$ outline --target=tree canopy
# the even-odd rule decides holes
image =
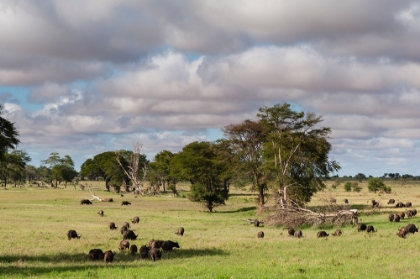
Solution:
[[[20,142],[18,138],[19,134],[15,127],[15,124],[1,116],[2,112],[2,106],[0,103],[0,160],[1,162],[4,158],[4,154],[10,149],[15,149],[16,147],[19,143]]]

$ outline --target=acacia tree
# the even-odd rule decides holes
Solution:
[[[296,112],[291,109],[290,104],[284,103],[281,105],[277,104],[272,107],[266,107],[260,108],[257,115],[265,127],[266,135],[266,142],[264,147],[265,163],[265,167],[275,178],[275,182],[279,192],[283,194],[282,203],[284,207],[289,201],[289,193],[297,203],[303,203],[308,202],[314,193],[325,187],[323,181],[330,173],[340,169],[339,164],[335,161],[329,161],[328,156],[331,149],[331,145],[327,140],[331,130],[327,127],[318,127],[319,123],[323,121],[322,116],[317,116],[313,113]]]
[[[228,193],[223,185],[223,177],[227,171],[224,159],[220,157],[216,151],[218,147],[217,144],[206,142],[193,142],[184,147],[182,151],[176,154],[171,161],[171,175],[181,180],[187,180],[191,182],[191,188],[189,196],[190,201],[203,203],[206,208],[211,212],[213,212],[214,207],[225,204],[225,201],[228,197]]]
[[[4,181],[4,187],[6,187],[8,181],[11,180],[13,181],[15,187],[16,187],[17,181],[25,178],[25,166],[31,159],[28,154],[24,151],[20,150],[13,150],[12,152],[3,154],[3,159],[0,163],[0,174]]]
[[[72,159],[69,155],[65,155],[62,159],[59,154],[60,153],[55,152],[50,153],[50,157],[45,160],[42,160],[41,163],[45,165],[49,165],[51,172],[51,184],[55,179],[55,186],[53,183],[52,186],[57,187],[58,183],[65,182],[65,186],[67,186],[67,182],[71,182],[77,174],[74,168],[74,163]]]
[[[173,153],[167,150],[164,150],[155,155],[154,160],[148,164],[147,178],[151,183],[162,187],[162,191],[166,193],[166,186],[169,186],[174,193],[176,193],[175,184],[175,179],[170,176],[170,162],[174,155]]]
[[[265,202],[265,194],[267,190],[267,174],[264,168],[263,155],[263,151],[265,140],[265,135],[264,126],[259,122],[247,119],[241,123],[228,125],[222,129],[226,138],[232,149],[233,154],[235,154],[237,159],[235,164],[239,172],[245,175],[249,174],[252,178],[252,189],[258,192],[259,207],[262,208]]]
[[[20,142],[18,138],[17,138],[19,134],[14,125],[15,124],[1,116],[2,112],[2,106],[0,103],[0,160],[1,162],[4,158],[4,154],[8,152],[9,149],[15,149],[16,147],[19,143]]]

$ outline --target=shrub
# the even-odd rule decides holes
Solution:
[[[372,192],[383,191],[387,193],[391,193],[391,187],[386,186],[383,181],[379,178],[370,178],[368,181],[368,190]]]
[[[344,185],[344,189],[346,192],[350,192],[352,188],[352,186],[351,182],[346,182]]]
[[[362,189],[362,187],[358,185],[358,184],[357,182],[353,182],[351,186],[353,191],[356,192],[360,192]]]

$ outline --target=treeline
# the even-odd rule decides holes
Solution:
[[[295,112],[289,103],[260,108],[255,120],[247,119],[239,123],[227,125],[223,128],[224,138],[213,142],[194,142],[187,145],[179,152],[173,153],[167,150],[161,151],[149,162],[138,147],[132,151],[125,150],[104,152],[96,155],[82,164],[79,175],[74,169],[74,163],[67,154],[62,159],[58,153],[51,153],[50,157],[43,161],[43,166],[36,168],[25,165],[31,159],[22,155],[16,164],[29,181],[33,179],[43,179],[55,187],[62,182],[69,182],[76,178],[94,180],[104,179],[106,190],[119,190],[143,192],[148,191],[152,193],[169,190],[176,194],[176,184],[180,181],[187,181],[191,183],[190,200],[203,203],[211,212],[215,206],[223,204],[228,197],[231,185],[239,186],[246,184],[252,185],[252,190],[258,194],[258,204],[262,207],[267,201],[270,191],[280,197],[279,203],[307,203],[315,193],[325,187],[324,181],[341,168],[337,162],[329,160],[328,155],[331,149],[328,137],[331,132],[330,128],[319,126],[323,119],[313,113]],[[7,166],[4,171],[9,179],[16,179],[9,167],[13,162],[6,158],[2,160]],[[147,181],[151,188],[145,189],[142,181]],[[25,153],[17,150],[5,154]],[[137,147],[142,145],[138,142]]]

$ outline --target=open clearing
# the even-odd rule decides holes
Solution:
[[[364,189],[359,193],[344,193],[342,183],[335,191],[329,187],[315,196],[309,206],[319,206],[326,197],[333,196],[337,198],[337,203],[343,203],[344,198],[348,198],[352,208],[360,209],[359,221],[373,225],[378,232],[370,234],[363,232],[358,233],[356,227],[348,226],[342,227],[343,235],[339,237],[330,236],[321,240],[316,237],[318,228],[303,228],[303,239],[288,237],[286,228],[269,226],[255,227],[244,220],[248,218],[264,219],[266,212],[257,215],[253,194],[246,190],[234,190],[226,205],[216,208],[216,213],[206,213],[201,205],[187,201],[186,192],[180,191],[181,198],[172,198],[169,193],[156,197],[142,196],[137,198],[132,194],[120,195],[99,190],[94,192],[102,198],[114,198],[114,203],[94,201],[92,206],[80,205],[80,199],[91,197],[89,191],[68,187],[64,189],[44,189],[26,186],[22,188],[7,187],[0,190],[1,225],[0,234],[0,278],[207,278],[410,278],[416,278],[420,272],[420,266],[417,262],[420,240],[420,234],[410,235],[404,240],[396,236],[397,229],[411,222],[418,226],[418,216],[395,223],[388,222],[387,216],[391,212],[401,212],[407,210],[385,204],[390,197],[403,202],[411,201],[416,209],[420,202],[420,183],[395,184],[385,183],[392,187],[392,194],[367,193],[367,183],[359,183]],[[151,238],[177,241],[181,248],[168,254],[164,253],[161,261],[142,260],[138,254],[134,256],[117,250],[122,237],[119,230],[110,231],[108,225],[112,220],[119,227],[125,222],[129,222],[135,216],[140,216],[140,223],[131,225],[138,238],[130,243],[139,247],[148,243]],[[92,262],[87,259],[87,251],[94,248],[117,251],[113,264],[105,264],[101,261]],[[66,234],[70,228],[82,235],[81,239],[68,240]],[[374,211],[369,207],[371,198],[381,202],[381,210]],[[174,233],[180,225],[186,229],[183,237]],[[264,231],[265,239],[257,239],[257,231]],[[131,202],[131,206],[120,206],[124,200]],[[104,209],[104,216],[100,217],[97,212]],[[335,228],[323,228],[330,234]]]

